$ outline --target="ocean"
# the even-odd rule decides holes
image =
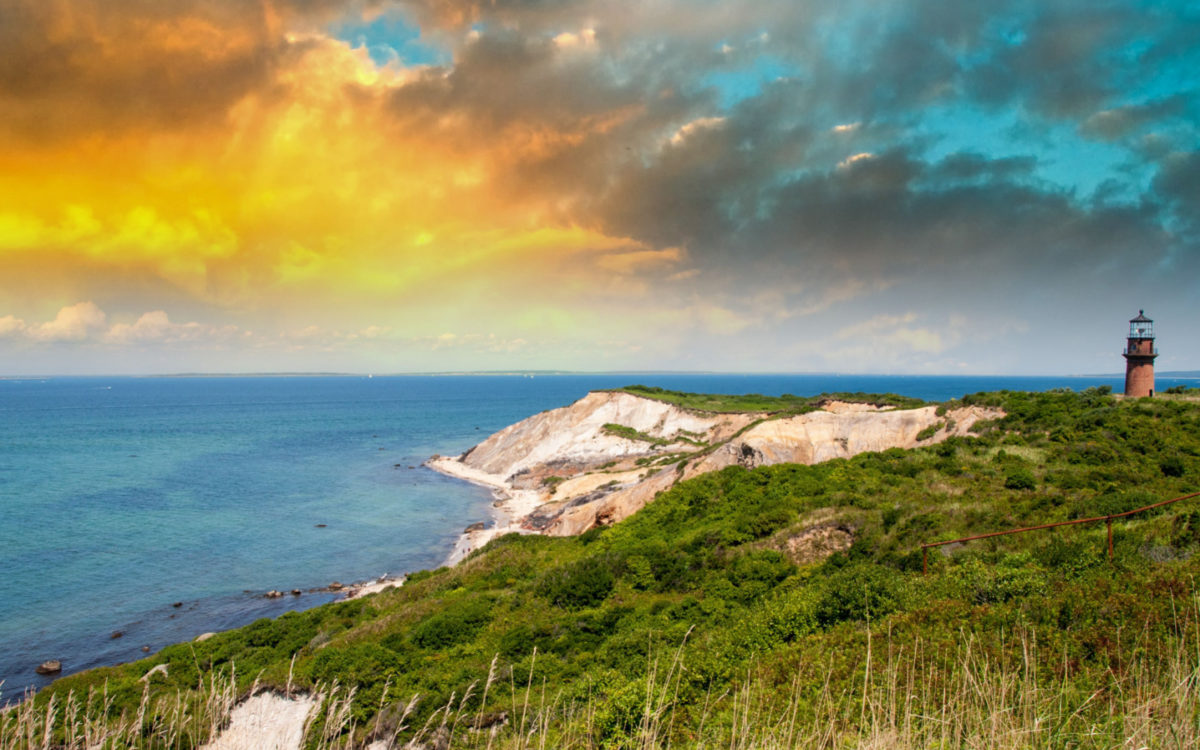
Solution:
[[[592,390],[639,383],[687,391],[807,395],[828,391],[892,392],[938,401],[981,390],[1122,387],[1119,378],[639,374],[351,377],[103,377],[0,380],[0,702],[49,683],[33,671],[42,660],[61,659],[66,673],[140,658],[169,644],[332,600],[336,595],[307,590],[434,567],[445,561],[464,526],[488,519],[492,497],[487,490],[439,475],[421,466],[433,454],[457,455],[498,429],[538,412],[568,404]],[[300,597],[264,598],[266,590],[305,590]],[[1160,390],[1175,382],[1160,377]]]

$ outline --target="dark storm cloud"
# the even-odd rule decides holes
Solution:
[[[479,38],[462,49],[453,72],[395,95],[396,112],[459,112],[480,137],[507,127],[561,127],[631,108],[615,125],[543,157],[517,161],[500,180],[517,194],[553,194],[560,218],[661,247],[685,247],[693,263],[725,284],[748,289],[766,280],[817,278],[831,284],[857,277],[886,281],[924,274],[1007,287],[1021,280],[1065,280],[1081,271],[1113,285],[1159,272],[1167,259],[1192,258],[1196,252],[1167,227],[1195,209],[1194,158],[1172,156],[1192,112],[1191,93],[1145,88],[1157,73],[1149,61],[1185,46],[1195,32],[1168,10],[1117,3],[815,3],[764,3],[739,6],[735,19],[712,3],[622,5],[599,2],[420,3],[422,11],[448,25],[481,24]],[[1114,140],[1144,132],[1138,148],[1155,149],[1162,166],[1153,191],[1137,196],[1119,174],[1089,199],[1072,184],[1052,183],[1040,172],[1041,162],[1069,158],[1074,144],[1056,142],[1049,126],[1063,121],[1088,138]],[[1022,117],[1003,156],[977,149],[932,158],[926,154],[939,141],[938,124],[924,120],[930,106],[963,112],[1016,111]],[[784,61],[793,68],[782,80],[759,82],[735,107],[721,108],[709,77],[713,71],[740,69],[760,55]],[[593,25],[598,46],[585,57],[569,58],[549,41],[554,34]],[[1153,133],[1169,124],[1176,128],[1156,147]]]
[[[1080,133],[1088,137],[1106,140],[1116,140],[1144,126],[1159,123],[1165,119],[1176,117],[1186,111],[1191,97],[1183,94],[1177,94],[1172,96],[1144,104],[1118,107],[1095,113],[1083,121],[1079,127]]]

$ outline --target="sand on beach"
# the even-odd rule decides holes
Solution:
[[[531,533],[521,527],[521,521],[531,514],[542,502],[538,492],[531,490],[517,490],[510,487],[504,478],[467,466],[455,457],[436,456],[425,463],[428,467],[440,473],[491,489],[497,502],[493,507],[493,523],[489,527],[464,532],[457,541],[445,564],[452,567],[473,551],[485,545],[492,539],[508,533]]]
[[[403,575],[398,577],[384,577],[372,582],[365,582],[352,584],[346,587],[343,595],[340,600],[348,600],[375,593],[391,588],[402,586],[406,579]]]
[[[262,692],[252,696],[236,706],[231,713],[228,727],[219,734],[217,738],[202,746],[202,750],[299,750],[303,737],[305,725],[309,715],[318,702],[313,696],[301,695],[291,698],[271,692]]]

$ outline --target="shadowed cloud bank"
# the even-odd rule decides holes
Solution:
[[[1200,63],[1200,13],[1188,4],[1013,2],[954,6],[922,0],[898,3],[530,2],[183,2],[0,0],[0,350],[14,372],[306,369],[394,370],[537,368],[1027,372],[1116,370],[1123,321],[1143,307],[1159,321],[1166,369],[1192,368],[1200,334],[1183,323],[1199,301],[1200,106],[1191,73]]]

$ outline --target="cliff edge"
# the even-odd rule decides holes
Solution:
[[[568,536],[625,519],[676,482],[735,464],[750,468],[787,462],[810,464],[865,452],[930,445],[954,435],[965,436],[977,421],[1004,416],[999,409],[970,406],[946,409],[933,405],[908,409],[832,400],[821,403],[817,410],[788,416],[764,412],[718,413],[700,411],[622,391],[596,391],[570,405],[538,414],[497,432],[457,458],[435,456],[427,464],[438,471],[496,489],[506,519],[459,551],[463,555],[497,533],[516,530]]]

